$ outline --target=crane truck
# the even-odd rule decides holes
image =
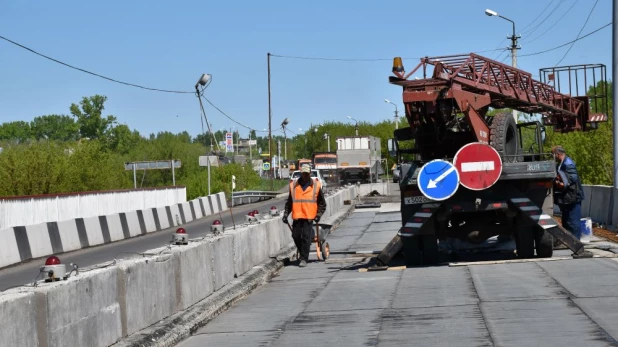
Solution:
[[[390,83],[401,88],[408,127],[395,130],[393,138],[387,141],[389,156],[409,156],[407,173],[400,181],[402,223],[398,233],[377,257],[377,265],[385,266],[401,251],[408,266],[437,264],[439,256],[439,243],[457,239],[473,244],[480,244],[493,237],[504,240],[514,240],[517,257],[525,258],[552,257],[555,244],[563,243],[573,252],[573,258],[592,257],[582,243],[553,219],[553,181],[557,177],[555,157],[543,148],[546,126],[552,126],[555,132],[588,131],[598,127],[598,122],[607,122],[607,113],[599,113],[596,104],[607,105],[607,90],[596,90],[597,82],[606,77],[605,66],[600,64],[549,68],[540,70],[540,82],[529,73],[476,54],[424,57],[411,72],[406,73],[401,57],[394,58]],[[562,88],[577,93],[580,89],[567,84],[577,83],[578,79],[586,83],[594,82],[594,92],[580,96],[561,93]],[[522,112],[538,119],[519,122],[504,108]],[[440,189],[442,194],[430,193]]]

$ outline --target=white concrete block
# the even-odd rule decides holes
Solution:
[[[198,198],[193,200],[192,201],[197,219],[200,219],[204,217],[200,204],[200,199]]]
[[[180,213],[180,209],[179,211],[178,205],[175,204],[170,206],[171,213],[172,215],[172,219],[173,225],[169,226],[172,227],[178,226],[182,224],[182,219]]]
[[[206,242],[201,242],[197,243],[192,243],[182,248],[177,253],[180,263],[180,268],[181,308],[184,310],[213,293],[214,289],[214,277],[212,255],[210,243]]]
[[[148,208],[149,209],[142,210],[142,212],[146,229],[147,233],[157,231],[154,216],[152,209]]]
[[[212,206],[212,210],[213,214],[215,214],[219,213],[219,206],[216,194],[214,195],[210,195],[207,197],[210,205]]]
[[[205,213],[206,213],[205,217],[213,214],[213,212],[209,203],[209,201],[208,197],[203,197],[199,198],[202,202],[204,206]]]
[[[81,244],[78,233],[76,223],[74,219],[70,220],[57,222],[60,237],[64,253],[65,252],[81,249]]]
[[[193,217],[191,210],[191,206],[190,206],[189,202],[184,202],[180,205],[182,205],[183,211],[184,212],[185,222],[188,223],[194,220]]]
[[[137,236],[141,234],[141,229],[139,221],[139,218],[137,214],[137,211],[129,211],[131,212],[126,212],[125,215],[127,220],[127,224],[129,229],[129,232],[132,237]]]
[[[269,220],[271,221],[261,223],[263,225],[267,235],[268,243],[269,257],[275,256],[281,249],[281,240],[280,242],[281,234],[277,222],[282,223],[281,221],[273,220]]]
[[[13,228],[0,229],[0,243],[2,246],[2,250],[0,253],[0,267],[11,265],[20,262],[21,260]],[[0,336],[2,336],[2,332],[0,330]],[[0,321],[2,318],[0,314]]]
[[[122,225],[120,220],[120,216],[117,214],[113,214],[115,215],[110,215],[106,216],[106,218],[110,235],[111,242],[124,239],[124,234],[122,229]]]
[[[214,274],[214,289],[218,290],[233,280],[235,271],[234,256],[234,235],[224,235],[212,240],[210,243],[210,253],[212,257],[212,261]],[[245,247],[251,247],[251,245],[245,245]]]
[[[127,308],[127,331],[129,335],[149,326],[174,313],[176,306],[176,287],[175,274],[176,268],[173,254],[165,254],[160,256],[121,263],[119,266],[124,273]]]
[[[36,326],[36,312],[37,308],[34,293],[16,293],[14,294],[4,294],[0,296],[0,327],[0,339],[2,346],[37,347],[41,345],[38,340]]]
[[[265,224],[250,226],[248,231],[251,236],[249,245],[253,249],[252,253],[253,265],[259,264],[265,261],[269,258],[270,253],[268,236],[267,233],[267,229]]]
[[[121,313],[118,297],[117,279],[118,273],[116,268],[105,268],[82,273],[65,281],[39,285],[38,292],[44,294],[47,314],[47,331],[49,347],[72,346],[108,346],[122,338]]]
[[[26,227],[26,231],[31,250],[32,258],[35,258],[53,254],[50,238],[46,222],[41,224],[32,225]]]
[[[164,207],[158,207],[156,209],[160,225],[162,229],[166,229],[170,227],[169,219],[167,213],[166,208]]]
[[[104,241],[100,224],[99,217],[84,218],[84,223],[90,247],[91,246],[97,245],[105,243]]]
[[[226,200],[226,197],[224,192],[220,192],[216,194],[219,196],[219,200],[221,205],[221,211],[226,211],[228,208]]]
[[[252,268],[254,264],[253,259],[253,254],[255,247],[252,246],[251,241],[251,234],[246,227],[229,233],[234,237],[234,272],[236,276],[240,276]]]

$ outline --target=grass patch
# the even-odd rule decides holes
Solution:
[[[271,188],[273,183],[271,183],[271,179],[261,178],[259,184],[255,186],[250,188],[250,190],[265,191],[273,191]],[[274,191],[278,191],[279,190],[285,187],[289,184],[289,180],[287,179],[279,180],[281,179],[275,179],[274,182]]]

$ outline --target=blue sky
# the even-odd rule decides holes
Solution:
[[[4,1],[0,3],[0,35],[69,64],[120,80],[155,88],[190,91],[202,73],[211,73],[214,79],[205,94],[212,102],[239,122],[258,130],[268,128],[267,75],[266,54],[335,58],[388,59],[374,62],[349,62],[271,58],[271,74],[273,125],[288,117],[292,131],[325,121],[349,121],[346,116],[369,122],[392,118],[394,107],[384,102],[386,97],[402,107],[400,88],[388,84],[393,56],[402,56],[408,71],[418,63],[418,57],[483,51],[506,47],[512,24],[502,19],[485,16],[484,9],[489,8],[515,21],[517,32],[522,34],[520,55],[542,51],[575,39],[594,4],[593,0],[529,0],[507,1],[484,0],[402,1],[191,1]],[[161,131],[179,132],[186,130],[194,136],[201,132],[199,105],[195,95],[153,92],[113,83],[54,63],[0,39],[0,122],[24,120],[47,114],[69,114],[69,106],[83,97],[98,94],[108,96],[106,112],[144,135]],[[611,79],[611,26],[576,43],[561,64],[601,63],[606,65]],[[539,68],[554,66],[568,50],[567,46],[547,53],[518,58],[519,67],[536,75]],[[611,22],[611,0],[599,0],[582,35]],[[214,129],[230,128],[234,124],[207,104],[207,115]],[[481,54],[510,64],[510,56],[496,51]],[[237,125],[245,136],[249,131]],[[548,10],[532,23],[549,4]]]

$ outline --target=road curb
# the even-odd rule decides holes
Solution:
[[[269,260],[256,266],[240,277],[234,280],[216,292],[186,310],[172,315],[151,326],[121,340],[111,346],[170,347],[192,335],[197,330],[226,310],[235,303],[245,298],[257,288],[269,281],[279,270],[283,268],[288,259],[292,258],[296,252],[296,247],[292,244]]]

